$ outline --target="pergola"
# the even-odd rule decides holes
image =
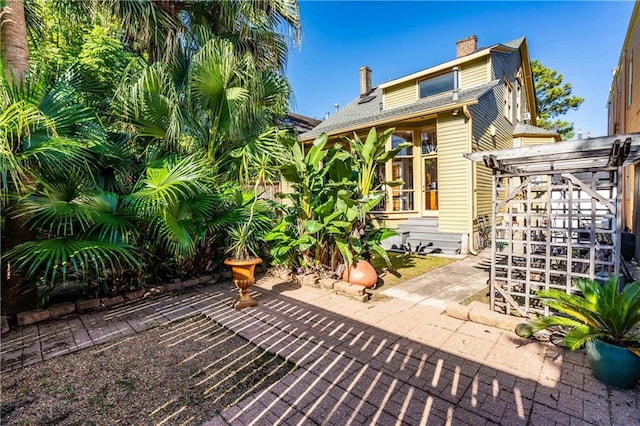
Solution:
[[[490,283],[490,301],[492,309],[508,314],[514,311],[527,318],[532,312],[548,314],[548,309],[542,305],[537,294],[539,290],[554,288],[570,293],[575,291],[576,278],[604,279],[620,274],[620,252],[623,211],[621,205],[622,167],[640,161],[640,133],[555,143],[496,151],[473,152],[465,156],[473,161],[493,169],[493,182],[491,248],[492,260]]]

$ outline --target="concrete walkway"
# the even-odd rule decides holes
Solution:
[[[219,284],[182,293],[127,304],[112,310],[12,331],[2,342],[2,368],[13,368],[109,341],[122,340],[124,336],[161,324],[195,315],[202,315],[215,321],[264,349],[294,362],[299,368],[280,381],[212,418],[208,425],[254,425],[437,424],[626,425],[640,425],[640,389],[624,391],[606,387],[592,378],[583,352],[571,353],[548,344],[524,341],[511,333],[442,315],[439,309],[398,299],[364,304],[317,289],[296,286],[276,279],[267,278],[260,280],[253,293],[260,306],[238,312],[230,307],[236,292],[230,284]]]
[[[484,250],[476,256],[470,255],[463,259],[449,264],[430,272],[397,285],[381,292],[381,294],[410,302],[433,307],[443,310],[450,304],[458,303],[479,292],[488,286],[490,262],[490,250]]]

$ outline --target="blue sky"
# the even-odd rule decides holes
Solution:
[[[544,65],[557,70],[573,85],[573,93],[586,99],[578,111],[568,113],[564,118],[595,137],[606,134],[606,105],[613,69],[617,64],[634,3],[630,1],[500,2],[356,1],[352,2],[300,0],[300,9],[303,31],[302,46],[290,51],[287,73],[295,94],[294,112],[322,119],[327,111],[333,113],[335,103],[344,106],[359,94],[358,69],[365,64],[371,68],[374,85],[447,61],[455,57],[455,41],[470,35],[477,34],[479,48],[526,36],[531,58],[540,60]]]

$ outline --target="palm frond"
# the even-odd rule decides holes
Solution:
[[[28,223],[32,229],[37,229],[52,235],[72,236],[88,229],[92,222],[92,218],[85,205],[85,197],[79,175],[72,172],[67,180],[58,180],[50,182],[43,182],[41,190],[20,199],[17,206],[18,216],[28,216]]]
[[[113,244],[97,241],[88,241],[65,237],[58,237],[49,239],[26,242],[14,248],[4,256],[11,264],[13,269],[25,271],[27,277],[31,278],[37,276],[46,281],[54,282],[58,279],[65,280],[70,273],[85,275],[90,271],[99,276],[107,269],[126,266],[135,268],[141,264],[134,254],[134,247],[126,245]]]

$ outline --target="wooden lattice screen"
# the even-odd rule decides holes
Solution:
[[[493,179],[493,219],[492,236],[491,305],[494,310],[509,314],[515,311],[524,317],[533,312],[548,314],[548,308],[543,307],[537,294],[542,289],[557,288],[569,293],[574,291],[577,278],[605,279],[619,273],[618,257],[620,242],[620,219],[617,214],[618,195],[620,191],[616,167],[578,173],[555,173],[551,172],[529,175],[495,172]]]

